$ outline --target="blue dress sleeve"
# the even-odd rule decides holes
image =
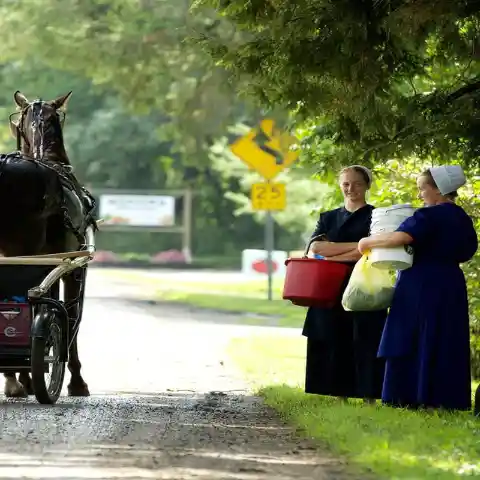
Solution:
[[[413,244],[421,244],[428,241],[434,228],[424,207],[415,211],[414,215],[408,218],[398,227],[396,231],[409,234],[413,239]]]

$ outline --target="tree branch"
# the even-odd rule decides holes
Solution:
[[[466,95],[468,95],[480,90],[480,77],[476,77],[475,81],[468,84],[458,89],[447,96],[446,99],[447,102],[452,102]]]

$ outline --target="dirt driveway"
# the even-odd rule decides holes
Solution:
[[[164,479],[187,480],[199,479],[272,480],[355,478],[345,473],[342,463],[298,437],[256,398],[252,397],[246,384],[232,368],[225,354],[225,348],[232,337],[262,331],[259,327],[235,325],[235,318],[198,312],[180,307],[152,305],[145,301],[145,289],[103,278],[100,272],[93,270],[89,279],[88,296],[80,338],[80,352],[85,378],[93,395],[88,398],[72,399],[64,397],[53,407],[38,406],[33,399],[11,401],[1,398],[0,478],[48,479]]]

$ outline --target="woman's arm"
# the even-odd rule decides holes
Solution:
[[[328,241],[328,224],[327,217],[332,212],[326,212],[321,214],[311,238],[320,237],[310,245],[310,252],[325,257],[330,257],[344,254],[358,248],[358,242],[344,243],[337,243]]]
[[[372,236],[361,239],[358,244],[358,248],[359,252],[363,254],[364,252],[373,248],[383,248],[396,247],[413,243],[413,237],[409,234],[405,232],[396,231],[398,232],[376,234]]]
[[[342,254],[330,257],[325,257],[325,260],[336,261],[357,261],[361,258],[362,254],[359,252],[358,247],[343,254]]]
[[[331,257],[341,255],[358,249],[358,242],[353,242],[337,243],[325,241],[316,241],[311,244],[310,251],[315,254],[321,255],[325,257]]]

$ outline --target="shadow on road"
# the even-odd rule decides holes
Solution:
[[[11,440],[3,444],[0,456],[0,478],[38,479],[42,478],[77,479],[101,478],[142,479],[150,478],[184,480],[202,479],[265,480],[296,480],[361,478],[346,471],[344,463],[319,450],[307,440],[298,437],[255,397],[228,395],[219,391],[204,395],[170,392],[162,394],[142,394],[114,396],[94,396],[84,399],[67,400],[49,408],[19,401],[18,410],[22,410],[23,422],[17,426],[23,433],[27,422],[55,424],[55,435],[47,444],[39,445],[22,439],[26,447],[18,450]],[[17,413],[13,403],[8,402],[0,406],[3,418]]]

